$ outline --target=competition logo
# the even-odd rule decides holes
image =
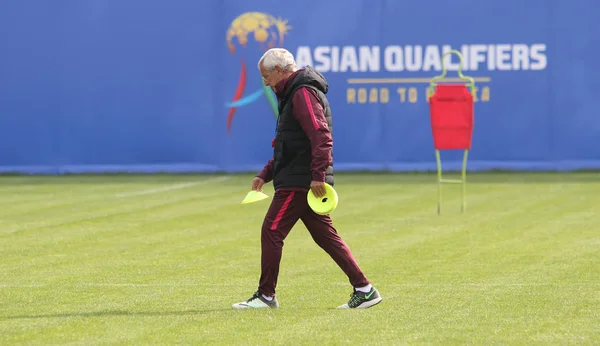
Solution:
[[[509,72],[544,71],[547,67],[546,43],[506,43],[472,44],[464,43],[459,46],[429,44],[403,45],[398,44],[385,46],[375,44],[356,46],[351,45],[313,46],[305,45],[297,47],[296,61],[299,66],[310,65],[323,74],[338,73],[345,76],[348,86],[346,90],[346,104],[364,105],[401,103],[412,104],[428,102],[431,92],[429,85],[433,77],[439,75],[444,68],[448,71],[456,71],[460,68],[469,75],[473,72],[473,79],[476,83],[473,92],[475,102],[490,102],[492,76],[498,76],[503,73]],[[460,51],[463,58],[462,68],[456,56],[445,54],[453,50]],[[443,82],[462,83],[466,82],[458,77],[445,77]]]
[[[240,72],[236,88],[231,102],[224,104],[229,110],[227,118],[227,130],[230,131],[237,108],[253,103],[265,95],[272,110],[276,116],[278,111],[276,98],[272,90],[259,79],[261,86],[251,93],[245,93],[248,80],[253,82],[256,78],[249,78],[248,69],[246,62],[246,57],[253,64],[257,63],[262,54],[271,48],[283,46],[285,36],[291,28],[287,25],[287,21],[262,12],[247,12],[234,19],[227,30],[226,39],[228,50],[233,56],[239,56],[240,62]],[[261,76],[257,73],[250,73],[251,76]],[[256,65],[251,65],[251,71],[254,71]]]

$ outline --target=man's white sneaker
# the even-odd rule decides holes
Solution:
[[[337,308],[368,308],[376,305],[381,302],[382,298],[377,290],[374,287],[367,293],[355,290],[351,295],[350,299],[347,303],[340,306]]]
[[[275,297],[270,301],[264,298],[260,292],[256,291],[253,296],[246,301],[234,304],[232,306],[233,309],[258,308],[278,308],[279,305]]]

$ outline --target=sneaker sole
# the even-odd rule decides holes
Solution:
[[[382,297],[380,297],[363,303],[355,308],[353,309],[363,309],[371,307],[375,305],[376,305],[382,301]],[[346,304],[342,304],[344,305],[337,307],[340,309],[352,309]]]
[[[382,301],[382,297],[378,297],[378,298],[373,299],[363,303],[355,308],[361,308],[362,309],[371,307],[376,305]]]
[[[280,307],[278,306],[270,306],[272,305],[256,307],[245,305],[238,305],[234,304],[233,306],[232,304],[232,309],[268,309],[266,308],[276,309]]]

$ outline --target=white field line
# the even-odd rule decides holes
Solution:
[[[183,189],[194,186],[220,182],[228,180],[229,178],[228,176],[212,178],[195,182],[183,183],[169,185],[157,188],[143,190],[139,191],[117,194],[116,197],[119,198],[138,196],[153,194],[163,192],[176,190]]]
[[[175,190],[211,183],[216,183],[228,180],[230,176],[222,176],[194,182],[183,183],[168,185],[163,187],[123,193],[115,196],[117,198],[133,197],[137,196],[146,195]],[[1,230],[0,235],[6,235],[11,234],[32,228],[45,227],[52,227],[56,225],[56,223],[45,223],[41,226],[35,222],[24,222],[16,227],[8,230]],[[99,217],[97,214],[70,221],[76,221],[80,222],[95,219]],[[85,200],[85,202],[90,202],[107,199],[102,195],[89,200]],[[196,195],[198,197],[210,196],[206,190]],[[113,214],[114,212],[108,213],[102,216],[108,216]]]

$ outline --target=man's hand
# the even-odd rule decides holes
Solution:
[[[255,177],[252,181],[252,190],[254,190],[262,192],[262,187],[265,183],[265,182],[262,178],[258,177]]]
[[[325,196],[326,193],[325,189],[324,182],[316,181],[312,181],[310,186],[311,190],[315,196],[320,198],[321,197]]]

